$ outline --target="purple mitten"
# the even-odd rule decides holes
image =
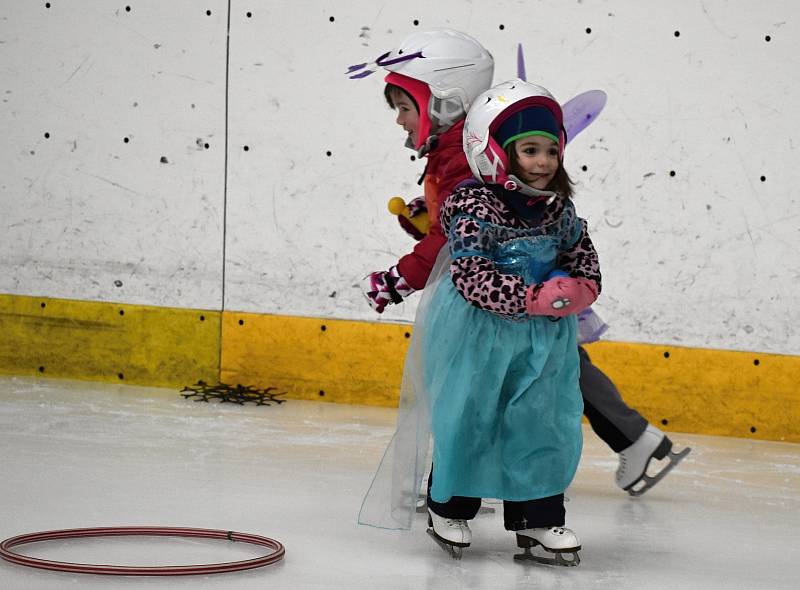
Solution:
[[[424,196],[420,196],[410,201],[407,205],[409,216],[413,218],[423,212],[427,212],[427,205]]]
[[[592,281],[586,279],[560,276],[547,280],[543,283],[530,286],[526,294],[526,310],[529,315],[538,315],[560,317],[565,317],[572,314],[576,314],[590,306],[597,299],[597,285]]]
[[[361,288],[370,306],[378,313],[382,313],[387,305],[392,303],[396,304],[402,302],[404,297],[406,297],[415,291],[400,274],[395,265],[388,271],[376,271],[366,276],[362,281]]]
[[[578,313],[578,341],[579,345],[588,344],[599,340],[602,335],[610,328],[591,307],[590,307]]]

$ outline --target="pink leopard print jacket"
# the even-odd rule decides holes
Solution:
[[[482,230],[479,222],[486,222],[513,229],[523,229],[557,223],[562,216],[575,215],[572,203],[563,199],[558,199],[546,206],[540,219],[536,225],[516,215],[492,190],[485,186],[471,186],[458,189],[445,200],[440,213],[441,224],[452,252],[455,244],[457,249],[463,249],[464,245],[475,244],[478,251],[492,246],[484,244],[481,248],[480,242],[488,239]],[[478,308],[503,316],[518,318],[525,316],[525,300],[527,285],[521,276],[498,272],[492,259],[478,255],[465,255],[453,260],[450,268],[451,278],[456,288],[467,301]],[[556,266],[572,277],[595,281],[599,294],[601,287],[601,278],[597,254],[587,231],[585,220],[577,218],[580,225],[580,234],[573,245],[559,254]]]

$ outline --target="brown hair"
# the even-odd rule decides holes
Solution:
[[[553,178],[546,188],[568,198],[572,198],[574,194],[574,181],[571,179],[563,165],[563,160],[559,158],[559,165]],[[504,148],[509,162],[511,172],[519,177],[522,172],[519,167],[516,151],[514,147],[516,142],[514,141]]]
[[[407,97],[414,105],[419,114],[419,106],[414,98],[405,90],[401,87],[391,83],[387,83],[384,89],[384,96],[390,108],[395,109],[395,105],[391,95],[398,92],[401,93]]]

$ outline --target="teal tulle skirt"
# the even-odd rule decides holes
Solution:
[[[436,502],[446,502],[451,496],[486,497],[517,501],[541,498],[563,493],[573,478],[579,461],[582,445],[581,420],[583,404],[579,386],[579,359],[576,344],[577,321],[574,315],[554,322],[546,317],[533,317],[515,322],[466,303],[447,276],[438,286],[428,309],[425,334],[422,341],[423,379],[433,439],[433,461],[434,475],[431,496]]]
[[[554,322],[541,316],[513,322],[469,305],[456,291],[449,274],[450,260],[447,249],[442,249],[418,307],[413,335],[405,363],[395,430],[362,503],[358,523],[386,529],[410,529],[417,518],[416,507],[433,454],[434,476],[432,498],[442,503],[454,495],[522,501],[563,494],[575,474],[582,446],[581,420],[582,400],[578,385],[579,369],[575,316]]]

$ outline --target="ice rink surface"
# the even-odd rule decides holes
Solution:
[[[613,485],[616,456],[586,426],[583,459],[568,495],[567,523],[582,539],[581,563],[576,569],[514,562],[515,538],[503,529],[501,512],[482,514],[473,522],[474,540],[459,562],[448,557],[426,534],[423,514],[409,534],[362,527],[356,522],[361,500],[394,427],[394,409],[293,401],[267,407],[192,402],[172,390],[68,381],[4,378],[0,380],[0,540],[22,533],[65,528],[143,525],[200,527],[247,532],[277,539],[287,547],[283,563],[245,572],[208,576],[145,578],[77,575],[26,568],[0,560],[0,588],[12,590],[80,588],[349,589],[659,589],[800,589],[800,445],[672,433],[676,446],[692,445],[691,455],[655,488],[639,499],[630,498]],[[41,543],[18,548],[20,552],[54,560],[148,566],[242,560],[261,554],[258,548],[226,541],[138,538]]]

